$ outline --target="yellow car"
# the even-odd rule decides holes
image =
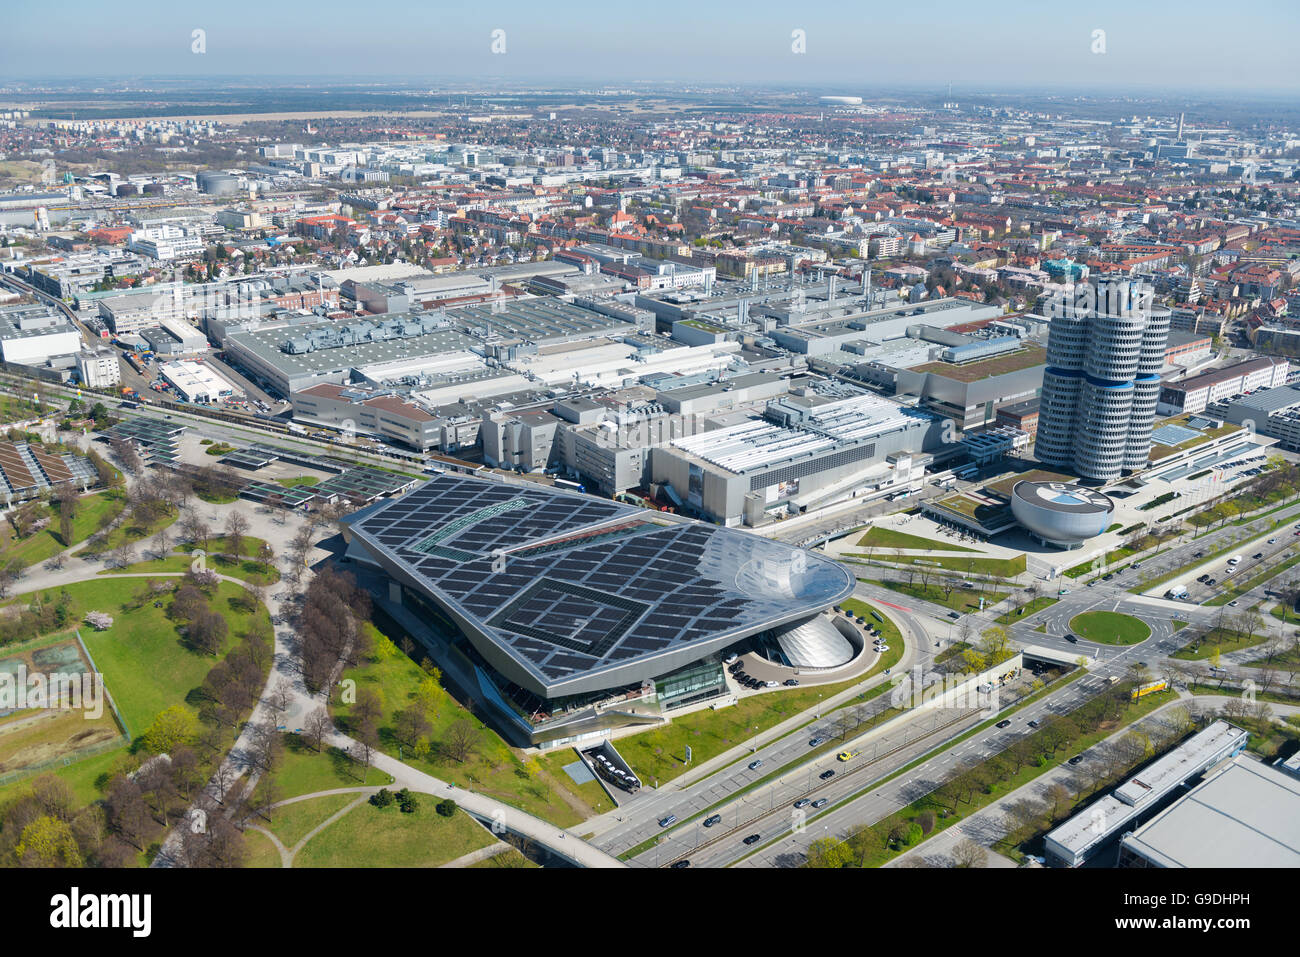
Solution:
[[[852,759],[858,752],[842,751],[837,756],[838,761],[846,762]]]

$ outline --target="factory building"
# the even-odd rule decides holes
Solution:
[[[797,511],[836,495],[849,496],[855,488],[906,485],[917,478],[922,452],[942,444],[942,422],[927,412],[870,394],[839,398],[817,395],[791,395],[769,403],[762,416],[737,415],[740,420],[678,439],[650,451],[652,482],[668,485],[671,492],[690,512],[723,525],[759,524],[771,513]]]

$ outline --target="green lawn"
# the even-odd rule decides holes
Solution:
[[[448,728],[456,721],[469,720],[476,734],[477,748],[462,763],[435,746],[427,757],[418,756],[398,742],[392,730],[394,713],[414,703],[418,686],[425,676],[417,664],[400,651],[379,630],[369,625],[375,640],[375,654],[360,666],[346,671],[342,677],[356,680],[358,691],[366,687],[381,693],[383,715],[379,723],[380,749],[435,777],[493,797],[565,828],[577,824],[585,816],[566,800],[567,790],[558,790],[540,776],[531,776],[523,761],[494,730],[486,726],[448,693],[442,694],[435,713],[431,715],[432,730],[429,737],[434,744],[444,739]],[[352,705],[335,702],[330,706],[341,728],[347,729]],[[401,630],[381,615],[376,615],[393,636],[401,640]]]
[[[891,549],[895,548],[932,551],[957,552],[975,552],[972,548],[947,543],[940,540],[930,539],[891,529],[872,527],[857,542],[858,547],[870,547],[882,549]],[[881,557],[878,553],[875,557]]]
[[[138,521],[131,515],[110,532],[105,547],[105,552],[110,551],[127,542],[140,543],[150,538],[160,530],[173,524],[179,516],[176,509],[170,508],[153,521],[145,522]]]
[[[1014,609],[997,617],[996,621],[1000,624],[1011,624],[1018,620],[1026,618],[1058,602],[1059,598],[1055,596],[1039,596],[1024,605],[1018,610]]]
[[[992,591],[983,593],[975,589],[957,588],[946,594],[946,587],[932,583],[923,588],[919,582],[889,581],[862,579],[868,583],[883,587],[915,599],[924,600],[943,606],[962,613],[979,610],[981,597],[985,598],[985,606],[995,604],[1005,598],[1010,593],[1003,591]]]
[[[356,766],[347,754],[336,748],[326,746],[323,754],[312,750],[310,745],[290,729],[284,736],[285,750],[283,761],[274,776],[284,799],[320,791],[369,785],[381,786],[393,783],[391,775],[376,768],[370,768],[363,781],[356,775]]]
[[[580,760],[571,748],[562,748],[542,755],[538,759],[544,770],[557,784],[586,805],[593,815],[610,810],[614,805],[600,782],[594,779],[578,785],[563,768]]]
[[[401,812],[395,804],[382,809],[363,803],[316,835],[295,857],[294,867],[436,867],[495,842],[493,835],[461,810],[449,819],[438,815],[434,809],[436,798],[419,793],[417,811],[409,814]]]
[[[1021,554],[1009,559],[993,558],[969,558],[929,555],[925,556],[894,556],[887,553],[877,553],[871,556],[873,562],[884,562],[901,565],[925,566],[961,573],[999,577],[1012,577],[1022,574],[1026,571],[1026,556]],[[842,558],[851,561],[867,557],[863,553],[846,553]]]
[[[1212,658],[1216,650],[1222,652],[1232,652],[1266,643],[1270,637],[1267,633],[1258,632],[1252,636],[1247,636],[1225,628],[1214,628],[1199,637],[1174,653],[1170,657],[1183,660],[1206,660]]]
[[[535,868],[540,866],[526,858],[516,849],[510,848],[476,863],[467,865],[471,868],[489,869],[494,868],[518,868],[522,869]]]
[[[9,545],[6,555],[21,557],[28,566],[39,564],[66,548],[83,541],[100,528],[105,516],[115,518],[124,509],[125,497],[123,491],[115,488],[84,496],[80,499],[73,519],[72,538],[71,542],[63,542],[59,532],[60,523],[56,507],[48,505],[44,507],[51,522],[48,526],[19,543]],[[11,542],[11,526],[5,524],[5,543]]]
[[[304,800],[271,809],[269,822],[261,816],[255,816],[252,821],[273,832],[290,851],[313,829],[332,815],[364,795],[353,793],[322,796]]]
[[[127,612],[122,605],[144,582],[140,579],[98,579],[66,586],[73,597],[74,619],[80,621],[89,610],[105,611],[114,617],[114,625],[101,633],[82,625],[82,636],[133,735],[142,734],[161,710],[186,701],[218,659],[191,651],[183,642],[175,623],[166,617],[166,608],[156,608],[151,604]],[[252,621],[251,615],[232,606],[230,599],[244,593],[243,587],[227,582],[221,582],[210,604],[227,619],[230,635],[226,650],[233,648]],[[266,609],[255,612],[270,628]]]
[[[269,838],[259,832],[247,829],[244,833],[244,839],[247,855],[243,866],[247,868],[281,868],[281,861],[278,850]]]
[[[115,764],[127,755],[127,746],[124,739],[118,739],[124,742],[120,748],[87,757],[57,768],[55,773],[73,789],[76,805],[80,807],[104,797],[97,784],[101,776],[109,775]],[[0,786],[0,806],[11,797],[28,789],[35,775],[30,775]]]
[[[320,481],[319,477],[302,475],[286,478],[281,478],[274,480],[279,484],[287,488],[292,488],[300,486],[316,485]]]
[[[1138,643],[1150,637],[1151,629],[1146,623],[1135,617],[1119,613],[1106,611],[1089,611],[1076,616],[1070,621],[1070,629],[1086,640],[1099,643],[1115,645],[1129,645]]]
[[[221,554],[211,554],[205,560],[208,568],[219,574],[243,580],[258,585],[271,585],[280,581],[280,574],[273,564],[264,567],[259,561],[248,557],[236,563]],[[160,560],[145,560],[120,568],[111,568],[100,571],[98,575],[133,574],[181,574],[190,568],[193,559],[186,555],[176,554]]]

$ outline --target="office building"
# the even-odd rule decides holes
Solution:
[[[1150,304],[1150,294],[1140,283],[1110,281],[1082,289],[1092,291],[1073,300],[1055,303],[1044,375],[1036,450],[1040,461],[1092,481],[1109,482],[1147,466],[1169,328],[1169,309]]]

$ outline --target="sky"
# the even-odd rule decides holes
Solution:
[[[10,79],[47,76],[179,75],[193,78],[260,75],[327,76],[341,80],[369,76],[458,78],[473,86],[506,80],[611,85],[638,80],[839,88],[854,95],[881,86],[969,89],[1121,88],[1266,93],[1300,89],[1300,69],[1293,50],[1300,28],[1299,0],[1258,0],[1249,4],[1154,0],[1072,2],[937,0],[827,0],[814,4],[752,0],[660,0],[632,4],[613,0],[496,0],[492,3],[437,0],[314,0],[214,0],[203,5],[165,0],[44,0],[9,4],[0,16],[0,75]],[[203,30],[206,52],[194,53],[194,30]]]

